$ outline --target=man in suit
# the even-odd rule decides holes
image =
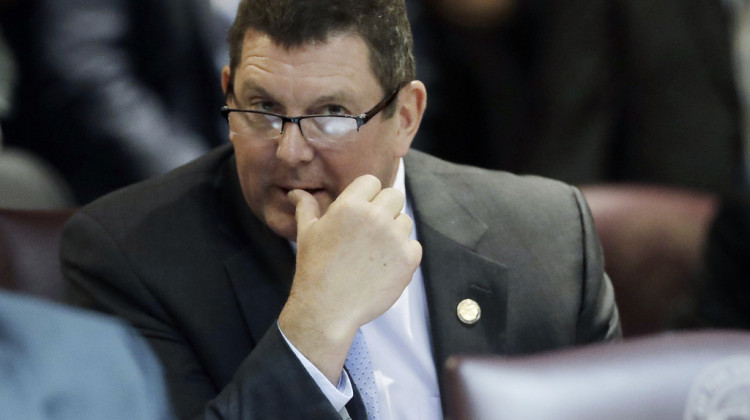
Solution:
[[[576,189],[555,181],[454,165],[409,149],[426,106],[425,86],[414,78],[411,34],[403,0],[243,0],[229,35],[230,63],[222,72],[231,144],[167,175],[124,189],[87,206],[68,222],[62,244],[64,271],[76,303],[116,314],[128,320],[145,335],[162,360],[178,415],[185,418],[338,418],[441,418],[440,371],[448,355],[466,353],[527,353],[620,338],[620,328],[611,285],[604,272],[601,251],[586,203]]]
[[[164,420],[173,419],[159,363],[143,340],[131,329],[112,319],[10,293],[0,291],[0,418],[40,420],[65,419],[93,420],[108,419],[123,419]]]

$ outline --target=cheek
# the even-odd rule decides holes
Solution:
[[[393,155],[382,149],[369,144],[358,144],[354,147],[348,148],[344,151],[337,153],[325,153],[323,158],[325,162],[326,176],[329,180],[335,180],[332,190],[333,200],[358,177],[367,174],[373,175],[379,178],[384,186],[393,179],[390,175],[395,175],[394,169],[398,161]],[[324,204],[319,200],[322,210]]]
[[[356,150],[351,153],[355,156],[350,159],[357,167],[361,173],[369,173],[375,175],[387,168],[391,166],[391,162],[398,160],[392,139],[385,133],[380,133],[380,136],[369,136],[362,142],[357,144]]]
[[[272,143],[262,143],[237,140],[233,141],[238,167],[241,174],[250,175],[258,175],[268,173],[268,168],[274,164],[272,158],[275,154],[275,149]]]
[[[267,147],[258,147],[246,142],[234,142],[235,153],[236,157],[237,169],[245,198],[253,211],[258,215],[260,203],[264,201],[263,194],[270,182],[270,176],[273,172],[273,159],[268,156]]]

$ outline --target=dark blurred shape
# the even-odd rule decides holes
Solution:
[[[517,0],[506,14],[487,14],[495,17],[492,26],[482,21],[473,26],[445,14],[444,0],[409,0],[413,23],[419,76],[428,86],[428,108],[415,146],[447,159],[486,167],[541,174],[576,184],[599,182],[644,182],[718,191],[729,190],[741,180],[741,138],[739,104],[733,73],[727,20],[721,0]],[[483,3],[506,3],[510,0],[487,0]]]
[[[514,10],[517,5],[517,0],[463,0],[459,2],[450,0],[432,0],[430,2],[438,14],[449,23],[461,27],[479,29],[487,28],[491,29],[503,23]]]
[[[750,329],[750,195],[746,194],[724,197],[708,236],[705,257],[705,267],[702,276],[697,284],[695,310],[697,324],[702,327]]]
[[[205,0],[162,0],[148,1],[104,0],[32,0],[12,3],[1,10],[0,23],[17,61],[18,81],[10,114],[2,121],[6,144],[22,147],[51,163],[71,185],[78,200],[82,204],[116,188],[161,173],[192,159],[226,140],[226,127],[216,111],[224,103],[220,86],[220,57],[226,57],[222,23]]]
[[[21,148],[8,148],[3,146],[3,131],[0,125],[0,208],[11,208],[42,209],[71,207],[76,205],[72,192],[60,174],[50,165],[38,157]],[[17,75],[15,61],[0,30],[0,120],[7,116],[12,108],[11,103],[11,97]],[[0,13],[7,4],[0,2]]]
[[[717,331],[685,332],[654,336],[626,341],[515,358],[496,356],[467,356],[448,359],[443,394],[447,400],[446,418],[454,420],[510,420],[523,419],[546,420],[593,420],[672,419],[746,419],[750,417],[750,332]]]
[[[525,147],[534,135],[530,129],[537,98],[534,87],[539,77],[537,67],[541,48],[550,41],[542,30],[547,13],[545,6],[534,1],[502,0],[459,2],[436,0],[407,0],[414,38],[418,78],[426,84],[428,93],[428,106],[413,146],[453,162],[467,163],[490,168],[517,169]]]

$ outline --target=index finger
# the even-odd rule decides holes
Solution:
[[[320,211],[318,203],[311,194],[306,191],[297,189],[289,192],[288,196],[294,204],[296,208],[295,216],[297,221],[298,233],[306,227],[315,221],[320,217]]]
[[[366,174],[358,177],[342,191],[338,198],[358,200],[372,201],[375,196],[381,191],[381,183],[378,178],[370,174]]]

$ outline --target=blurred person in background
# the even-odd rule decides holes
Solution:
[[[0,418],[32,420],[103,420],[168,420],[173,418],[164,383],[161,366],[146,343],[130,328],[111,318],[17,294],[0,291]]]
[[[744,27],[733,22],[737,12],[722,0],[669,0],[654,2],[646,0],[476,0],[465,2],[434,0],[409,0],[415,31],[415,51],[421,61],[418,71],[431,93],[431,105],[425,112],[426,129],[415,139],[415,147],[460,162],[527,173],[535,173],[577,184],[600,182],[634,182],[662,184],[724,192],[746,182],[742,172],[742,119],[735,74],[744,74],[732,66],[732,27]]]
[[[0,208],[32,208],[37,209],[64,208],[74,206],[75,200],[69,187],[53,167],[39,157],[19,147],[8,147],[3,144],[3,128],[0,122]],[[16,72],[15,59],[7,44],[0,27],[0,121],[11,113],[11,100],[13,89],[16,83]],[[8,3],[0,3],[0,12]]]
[[[218,74],[226,59],[224,37],[230,23],[224,11],[232,5],[204,0],[166,0],[144,1],[110,0],[32,0],[9,3],[0,14],[0,22],[17,62],[18,83],[12,99],[12,111],[2,120],[6,144],[25,148],[51,163],[71,186],[79,203],[85,203],[111,190],[167,171],[226,141],[221,119],[212,111],[222,104]]]

